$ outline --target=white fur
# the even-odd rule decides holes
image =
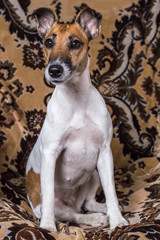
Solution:
[[[109,217],[110,228],[114,228],[117,226],[126,225],[127,221],[123,218],[120,211],[115,189],[113,173],[113,162],[112,153],[110,147],[110,143],[112,136],[112,124],[110,116],[106,108],[105,102],[100,94],[91,84],[88,65],[84,72],[80,75],[74,73],[69,81],[58,84],[48,104],[47,111],[47,115],[39,137],[32,151],[27,164],[26,173],[32,168],[35,172],[40,174],[41,178],[41,191],[42,195],[41,218],[40,226],[52,230],[56,231],[55,217],[59,220],[72,221],[78,223],[88,224],[94,226],[106,225]],[[95,195],[100,183],[96,167],[97,167],[102,185],[106,198],[106,204],[100,204],[95,201]],[[81,214],[80,212],[82,205],[88,210],[100,213],[86,214]]]

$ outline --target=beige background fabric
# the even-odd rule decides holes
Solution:
[[[104,98],[112,118],[114,130],[113,134],[112,145],[115,167],[115,175],[116,189],[120,204],[123,208],[123,214],[130,223],[129,227],[118,228],[110,232],[109,225],[105,228],[91,228],[87,226],[77,226],[58,223],[59,233],[52,233],[39,228],[39,222],[35,217],[27,202],[24,184],[24,174],[27,158],[38,136],[46,114],[46,106],[54,89],[48,84],[44,77],[45,61],[42,50],[42,43],[36,31],[34,20],[27,21],[27,17],[38,7],[51,7],[58,15],[61,21],[71,21],[75,15],[76,11],[74,7],[79,7],[82,3],[81,1],[65,0],[60,1],[54,0],[27,1],[13,0],[1,0],[0,5],[0,102],[0,175],[1,180],[0,187],[0,239],[32,239],[33,235],[37,239],[87,239],[144,239],[160,239],[160,214],[159,186],[160,172],[159,168],[160,146],[160,122],[159,118],[160,92],[160,56],[159,52],[160,42],[159,26],[160,20],[160,2],[156,0],[137,1],[121,0],[82,1],[103,14],[101,32],[98,38],[91,41],[89,53],[91,57],[90,73],[93,84],[100,92]],[[103,202],[105,201],[102,189],[97,192],[97,200]]]

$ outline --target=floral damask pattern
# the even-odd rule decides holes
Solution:
[[[71,224],[57,222],[58,233],[50,232],[39,227],[39,221],[34,215],[27,202],[24,180],[26,162],[41,130],[46,113],[46,108],[55,86],[50,84],[44,76],[45,62],[42,47],[42,41],[37,34],[35,20],[29,16],[35,8],[44,7],[44,1],[0,0],[0,25],[2,33],[0,39],[0,151],[0,238],[4,240],[33,239],[62,239],[66,240],[71,239],[105,240],[110,239],[116,240],[125,239],[160,239],[160,189],[159,185],[160,175],[159,159],[160,153],[160,61],[160,0],[139,0],[132,3],[128,0],[121,0],[124,8],[120,9],[119,1],[114,5],[108,6],[102,1],[83,1],[103,13],[102,31],[90,50],[91,60],[91,66],[90,70],[92,82],[102,95],[111,114],[113,123],[113,136],[112,147],[115,165],[115,181],[118,198],[123,214],[130,224],[124,227],[110,230],[108,225],[104,228],[92,228],[88,226],[78,226]],[[74,1],[58,0],[45,0],[46,6],[55,10],[59,20],[63,22],[63,16],[68,18],[70,22],[73,17],[73,10],[78,13],[80,4]],[[97,192],[96,198],[98,202],[105,202],[104,194],[101,188]],[[111,23],[115,24],[109,33]]]
[[[7,60],[4,62],[0,61],[0,79],[3,79],[4,81],[11,80],[14,76],[14,74],[16,70],[16,68],[15,68],[13,63],[8,62],[8,60]]]
[[[152,11],[155,11],[155,6],[159,7],[158,1],[146,1],[148,2],[140,1],[137,5],[133,4],[131,7],[126,9],[131,15],[126,16],[126,13],[121,12],[122,17],[120,21],[116,21],[116,31],[113,32],[111,39],[106,39],[102,33],[101,38],[101,43],[103,47],[99,52],[97,59],[98,69],[94,70],[92,77],[96,85],[104,97],[107,104],[111,106],[114,115],[116,119],[114,123],[117,128],[116,136],[119,137],[121,143],[125,145],[123,151],[124,155],[129,154],[134,159],[141,157],[153,156],[153,144],[155,140],[156,132],[156,128],[146,128],[144,134],[141,129],[137,117],[140,117],[142,121],[148,123],[151,117],[147,107],[147,103],[144,97],[137,91],[135,87],[139,82],[143,73],[146,68],[150,69],[151,62],[156,63],[158,59],[157,49],[157,36],[152,35],[155,33],[156,29],[152,29],[154,23],[153,20],[153,15]],[[141,81],[141,86],[143,91],[151,98],[153,97],[153,93],[160,90],[154,82],[154,77],[149,76],[144,77]],[[135,53],[138,44],[144,45],[146,37],[151,41],[145,46],[146,50],[140,50]],[[148,19],[150,23],[150,27],[147,28],[148,32],[143,28],[149,25],[146,21],[146,14],[148,15]],[[152,53],[156,54],[148,58],[147,53],[151,47]],[[159,16],[156,10],[154,17],[158,20]],[[132,134],[134,130],[137,137],[133,139]],[[105,72],[106,64],[110,65]],[[154,75],[156,71],[152,66],[153,73]],[[126,144],[126,138],[128,139],[129,145]],[[156,94],[156,99],[158,102],[158,94]],[[110,43],[111,47],[108,47],[108,42]],[[123,119],[126,114],[126,120]],[[123,109],[119,109],[121,105]],[[148,144],[144,144],[145,141]]]
[[[28,127],[31,132],[34,132],[34,134],[39,134],[43,124],[45,118],[46,112],[45,114],[42,110],[38,111],[36,109],[34,110],[29,112],[29,111],[26,112],[26,116],[27,122]]]
[[[39,43],[35,44],[31,44],[30,46],[24,45],[23,51],[24,55],[23,59],[24,65],[28,66],[29,67],[34,69],[38,68],[41,69],[45,66],[44,63],[45,63],[42,50]]]
[[[1,131],[0,132],[0,147],[3,145],[5,140],[7,140],[6,136],[5,138],[5,133]]]

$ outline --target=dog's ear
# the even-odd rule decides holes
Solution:
[[[55,21],[57,21],[57,16],[53,13],[51,9],[47,8],[40,8],[36,10],[35,10],[32,15],[32,16],[36,18],[37,24],[37,30],[40,36],[40,37],[44,38],[46,34],[50,29]]]
[[[76,17],[75,21],[79,23],[81,27],[85,32],[87,35],[89,39],[89,40],[93,39],[97,37],[100,31],[102,18],[102,15],[94,10],[90,8],[86,5],[84,5],[84,8],[82,8]]]

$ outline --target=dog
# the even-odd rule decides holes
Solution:
[[[113,159],[110,144],[112,136],[112,122],[104,101],[97,89],[92,84],[90,78],[89,68],[88,45],[91,40],[97,37],[100,31],[102,15],[86,5],[83,5],[72,23],[63,23],[58,21],[58,18],[52,10],[47,8],[42,8],[35,10],[34,15],[37,22],[37,30],[44,43],[44,53],[46,61],[45,76],[48,81],[56,86],[52,96],[48,104],[46,117],[40,133],[27,162],[25,181],[28,201],[36,217],[40,219],[40,227],[53,231],[57,231],[55,220],[71,222],[90,225],[96,227],[110,225],[110,229],[128,224],[121,213],[116,194],[114,180]],[[106,203],[98,203],[95,199],[96,192],[101,182],[106,199]],[[93,212],[85,214],[81,212],[82,207],[87,210]]]

